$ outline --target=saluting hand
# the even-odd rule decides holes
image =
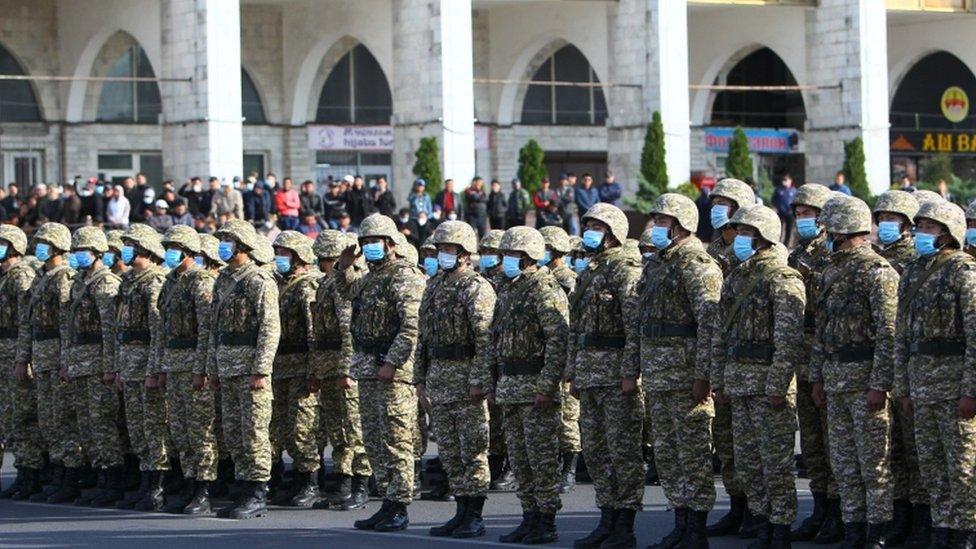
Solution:
[[[339,268],[343,270],[349,267],[362,255],[361,251],[357,252],[357,245],[350,245],[344,249],[340,255],[339,262]]]

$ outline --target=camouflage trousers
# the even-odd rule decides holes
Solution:
[[[641,510],[644,487],[641,432],[644,410],[642,394],[623,395],[619,386],[583,388],[578,401],[581,409],[579,425],[582,436],[582,445],[589,474],[593,480],[597,507],[604,508]]]
[[[332,457],[335,471],[340,474],[350,476],[371,476],[372,470],[363,443],[360,413],[358,384],[354,384],[349,390],[344,390],[339,387],[336,379],[325,379],[319,392],[320,418],[320,425],[328,442],[332,444]]]
[[[166,414],[166,391],[159,389],[146,390],[143,380],[125,380],[123,384],[126,423],[132,451],[140,460],[140,471],[169,470],[167,443],[168,436]]]
[[[215,426],[215,411],[214,392],[207,387],[196,391],[192,386],[193,372],[172,372],[167,374],[166,387],[166,400],[171,447],[171,451],[178,454],[185,478],[203,481],[211,481],[216,479],[217,450],[214,430]]]
[[[713,476],[710,444],[712,439],[711,426],[716,409],[711,399],[704,404],[696,403],[690,390],[656,391],[647,395],[653,417],[654,457],[662,486],[671,508],[686,508],[696,511],[708,512],[712,509],[716,496]]]
[[[104,384],[101,374],[74,377],[70,382],[73,387],[76,419],[80,441],[87,457],[94,468],[104,468],[123,465],[123,448],[118,423],[118,392],[114,384]]]
[[[36,404],[37,427],[42,450],[49,453],[52,460],[58,452],[56,446],[58,442],[58,427],[56,419],[57,399],[56,395],[61,383],[56,370],[43,371],[39,372],[35,370],[33,376],[35,387],[34,393]]]
[[[53,372],[55,381],[53,395],[55,405],[53,412],[55,427],[51,435],[50,457],[54,461],[61,462],[65,467],[72,468],[80,467],[86,463],[85,448],[82,447],[81,436],[79,430],[79,419],[76,408],[77,401],[80,396],[80,391],[77,385],[71,381],[60,379],[57,372]]]
[[[712,423],[712,444],[721,464],[721,475],[724,488],[729,496],[744,496],[745,492],[740,479],[736,475],[734,443],[731,404],[724,404],[714,403],[714,417]]]
[[[431,418],[418,400],[417,419],[413,434],[413,452],[415,461],[420,461],[425,454],[428,446]]]
[[[272,461],[272,449],[270,439],[270,427],[272,412],[273,389],[271,379],[267,377],[267,384],[263,389],[251,390],[249,375],[220,378],[222,426],[225,444],[235,466],[235,475],[238,480],[264,482],[270,481]]]
[[[0,450],[4,447],[11,448],[14,429],[13,408],[13,402],[16,382],[12,364],[4,364],[0,369]],[[2,455],[0,455],[0,460],[2,460]]]
[[[642,446],[650,449],[653,451],[654,444],[653,423],[653,406],[652,399],[655,397],[650,393],[645,391],[644,412],[642,426]]]
[[[505,443],[505,436],[503,422],[503,414],[501,405],[497,405],[493,406],[489,405],[489,455],[494,456],[507,456],[507,449]]]
[[[960,418],[958,414],[958,401],[954,399],[932,403],[916,403],[914,408],[915,432],[920,470],[931,498],[932,526],[976,532],[976,417],[966,420]]]
[[[580,400],[574,397],[570,393],[570,382],[560,382],[561,415],[561,425],[559,434],[560,452],[570,452],[577,453],[581,452]]]
[[[842,506],[842,518],[845,523],[860,522],[879,524],[891,520],[893,507],[891,475],[889,464],[890,409],[887,405],[880,411],[874,412],[869,409],[865,391],[828,394],[827,405],[832,469],[837,480]]]
[[[305,377],[274,378],[270,438],[275,461],[285,449],[292,458],[295,470],[301,472],[314,472],[320,468],[320,458],[316,437],[318,422],[318,404],[316,395],[308,391],[308,383]]]
[[[30,381],[22,382],[14,380],[11,395],[13,430],[11,441],[11,447],[17,467],[41,468],[44,464],[43,454],[45,450],[44,439],[38,424],[38,408],[36,396],[36,384]]]
[[[808,382],[798,378],[797,385],[797,414],[800,437],[800,446],[811,492],[825,492],[829,498],[837,497],[838,489],[837,482],[831,470],[831,462],[828,438],[827,412],[815,406],[812,396],[812,385]]]
[[[490,478],[487,459],[488,453],[488,417],[487,402],[483,400],[478,402],[463,401],[445,404],[432,405],[430,413],[434,432],[437,439],[439,455],[449,480],[452,493],[456,496],[485,496],[489,488]]]
[[[794,455],[796,424],[796,404],[795,395],[787,395],[787,405],[781,410],[772,409],[765,396],[732,397],[731,401],[735,449],[736,473],[748,499],[750,512],[767,518],[771,524],[790,525],[795,520],[797,512],[797,497],[795,484]]]
[[[914,419],[911,415],[904,414],[898,402],[892,400],[891,405],[893,411],[892,416],[891,451],[890,462],[893,479],[893,496],[895,500],[908,500],[913,504],[929,505],[929,495],[920,475],[917,451],[915,440]]]
[[[359,380],[360,407],[365,448],[374,472],[379,493],[385,500],[406,504],[412,502],[414,475],[414,440],[416,432],[418,403],[414,386],[399,382],[384,382],[374,379]]]
[[[505,404],[502,408],[505,437],[509,460],[512,466],[519,485],[517,494],[524,512],[537,512],[547,514],[555,514],[562,507],[559,492],[560,475],[558,430],[561,419],[561,410],[558,404],[548,408],[540,408],[530,404]]]
[[[231,457],[224,434],[223,425],[222,401],[221,391],[218,387],[213,396],[214,404],[214,437],[217,449],[218,460],[228,459]]]

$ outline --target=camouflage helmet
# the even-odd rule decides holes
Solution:
[[[890,190],[879,195],[873,210],[874,215],[882,212],[900,214],[904,216],[911,223],[919,208],[919,201],[910,193],[899,190]]]
[[[543,259],[545,251],[545,242],[544,238],[539,231],[533,228],[525,226],[515,226],[505,231],[501,242],[498,248],[503,252],[523,252],[532,260],[537,261]]]
[[[546,246],[553,251],[560,254],[565,254],[571,252],[571,245],[569,235],[561,227],[555,226],[547,226],[538,230],[543,236]]]
[[[359,239],[363,239],[373,237],[384,237],[396,241],[397,235],[402,235],[397,229],[395,222],[391,218],[379,213],[374,213],[365,218],[360,225]]]
[[[969,204],[965,211],[965,215],[967,220],[972,219],[976,220],[976,200],[975,200]],[[2,233],[0,233],[0,238],[2,238]]]
[[[419,251],[437,252],[434,238],[434,234],[430,234],[425,240],[421,246]]]
[[[434,244],[453,244],[459,246],[465,251],[471,254],[477,253],[478,244],[477,239],[477,234],[471,225],[462,221],[450,220],[442,223],[437,227],[433,234],[433,240]]]
[[[26,255],[28,246],[26,234],[18,226],[7,224],[2,224],[0,227],[0,240],[4,240],[9,243],[10,247],[20,255]]]
[[[399,257],[407,260],[414,264],[419,263],[419,254],[415,247],[407,241],[406,237],[401,233],[397,232],[395,238],[393,239],[395,243],[394,253]]]
[[[207,259],[216,263],[222,266],[227,264],[219,256],[218,247],[219,249],[219,239],[212,235],[206,234],[202,234],[200,237],[200,254]]]
[[[100,228],[92,226],[85,226],[77,229],[72,238],[72,250],[78,250],[85,249],[100,253],[108,252],[108,244],[104,232]]]
[[[652,227],[645,230],[641,235],[638,241],[640,247],[655,247],[652,240]]]
[[[852,197],[838,191],[831,191],[830,195],[824,204],[817,218],[818,223],[822,225],[824,224],[829,216],[832,209],[838,206]]]
[[[34,234],[34,240],[44,242],[62,252],[66,252],[70,250],[71,246],[71,232],[66,226],[55,222],[46,222]]]
[[[120,252],[122,246],[122,242],[121,237],[124,231],[117,229],[113,229],[105,232],[106,237],[109,248]]]
[[[609,227],[610,234],[614,236],[621,245],[626,240],[629,229],[629,223],[626,216],[622,210],[611,204],[601,202],[591,206],[581,218],[581,224],[585,225],[586,219],[591,219],[602,222]]]
[[[308,265],[316,263],[316,258],[312,248],[312,241],[305,235],[297,231],[291,230],[287,230],[280,233],[276,238],[274,242],[274,247],[283,248],[287,249],[294,253],[300,261]]]
[[[579,235],[575,235],[570,236],[571,253],[576,252],[585,252],[585,249],[583,248],[582,239]]]
[[[723,197],[732,201],[740,208],[749,205],[755,204],[755,194],[752,188],[748,184],[741,180],[732,178],[725,178],[718,182],[709,195],[710,200],[714,200],[715,197]]]
[[[502,238],[504,234],[504,231],[499,229],[492,229],[485,234],[481,239],[479,243],[479,249],[498,249],[501,243]]]
[[[763,205],[754,204],[738,209],[729,222],[734,226],[742,225],[751,227],[757,230],[760,237],[771,243],[775,243],[779,241],[781,233],[781,226],[779,218],[775,211]]]
[[[313,251],[319,259],[327,259],[336,258],[340,256],[342,252],[349,244],[343,233],[337,230],[327,229],[320,232],[312,246]]]
[[[191,227],[184,225],[174,225],[167,230],[162,239],[161,244],[165,247],[172,245],[176,245],[192,254],[198,254],[201,250],[200,235]]]
[[[253,240],[254,248],[249,251],[249,255],[254,262],[260,265],[266,265],[271,264],[274,260],[274,250],[271,241],[264,235],[255,232],[254,241]]]
[[[930,190],[920,189],[912,193],[914,197],[920,206],[928,202],[945,202],[944,198],[936,192]]]
[[[676,219],[679,225],[686,230],[693,233],[697,230],[699,215],[697,206],[689,197],[676,193],[664,193],[656,198],[652,204],[649,213],[654,214],[666,215]]]
[[[800,205],[806,206],[822,210],[825,203],[830,197],[831,192],[829,188],[823,185],[816,183],[807,183],[798,187],[791,205],[794,208]]]
[[[926,202],[921,205],[914,219],[917,225],[918,220],[924,218],[934,221],[942,225],[947,229],[950,236],[956,241],[957,245],[961,248],[965,245],[965,235],[967,227],[965,215],[961,209],[953,204],[944,200],[936,201]]]
[[[162,239],[160,234],[154,229],[148,225],[136,223],[130,226],[123,234],[121,238],[123,243],[130,242],[136,245],[160,259],[164,259],[165,253],[161,243]]]
[[[829,212],[823,219],[824,228],[829,233],[841,235],[849,235],[863,233],[870,233],[872,223],[870,207],[863,201],[849,196],[846,200],[840,201],[831,207]]]
[[[253,250],[257,245],[257,234],[252,224],[243,220],[235,219],[231,219],[222,224],[213,235],[219,239],[230,238],[237,242],[237,244],[248,250]]]

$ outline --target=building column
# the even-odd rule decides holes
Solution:
[[[630,195],[636,191],[644,136],[654,110],[661,113],[665,136],[666,160],[670,186],[676,187],[690,179],[690,127],[688,74],[687,0],[621,0],[608,6],[609,82],[628,85],[609,88],[607,96],[609,112],[608,127],[608,164]]]
[[[394,128],[393,181],[398,196],[406,193],[414,178],[412,170],[421,137],[436,137],[441,153],[443,177],[455,179],[458,190],[467,185],[475,172],[472,20],[471,0],[393,0],[393,124]]]
[[[844,158],[844,142],[859,137],[863,138],[868,182],[872,192],[876,194],[888,190],[890,181],[886,3],[875,0],[820,0],[818,8],[806,11],[806,43],[808,84],[833,87],[813,90],[805,96],[807,117],[806,142],[806,180],[828,183],[842,166]]]
[[[163,176],[179,180],[194,176],[206,177],[211,176],[228,179],[242,174],[243,139],[242,135],[240,11],[239,0],[161,0],[162,75],[169,77],[193,77],[191,82],[163,83],[161,87],[163,106]]]

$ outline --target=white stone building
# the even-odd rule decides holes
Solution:
[[[777,177],[787,170],[798,180],[828,181],[841,166],[844,140],[863,137],[871,186],[877,193],[906,169],[913,177],[919,161],[938,151],[953,154],[961,171],[972,178],[969,155],[976,155],[976,119],[969,104],[976,96],[975,0],[0,0],[0,73],[33,77],[0,80],[0,148],[3,182],[31,183],[98,174],[111,178],[141,170],[153,181],[212,175],[229,178],[252,170],[319,180],[349,172],[390,176],[398,197],[406,195],[419,138],[437,136],[446,175],[464,183],[476,174],[507,180],[516,172],[518,149],[532,137],[544,147],[549,171],[593,172],[599,179],[608,166],[632,192],[645,129],[654,111],[663,113],[670,180],[675,185],[697,175],[722,176],[725,138],[733,126],[749,127],[759,171]],[[708,89],[713,85],[797,85],[795,92]],[[604,87],[528,85],[529,81],[604,83]],[[133,76],[147,81],[105,81],[97,78]]]

